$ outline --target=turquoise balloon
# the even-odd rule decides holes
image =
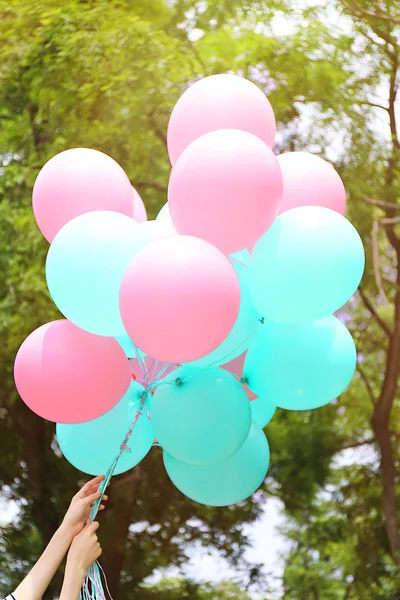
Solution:
[[[249,346],[251,340],[261,327],[260,316],[254,306],[250,292],[247,279],[247,268],[240,262],[236,261],[232,261],[239,280],[241,292],[241,299],[239,313],[233,328],[223,342],[213,351],[205,356],[192,362],[186,363],[189,366],[197,368],[213,367],[222,365],[241,355]]]
[[[244,249],[230,255],[231,262],[235,265],[239,263],[247,267],[248,267],[251,261],[251,257],[250,253],[248,249]]]
[[[133,381],[127,392],[116,406],[99,418],[84,423],[74,424],[57,424],[56,431],[59,446],[65,458],[75,467],[81,471],[94,476],[105,474],[119,452],[120,447],[130,427],[140,403],[143,387]],[[123,452],[116,467],[115,474],[120,474],[136,466],[147,454],[152,446],[154,438],[152,425],[144,409],[142,414],[137,421],[127,445],[132,450]]]
[[[125,335],[126,336],[118,336],[115,338],[124,351],[128,359],[129,358],[134,358],[136,357],[135,348],[133,343],[129,336]]]
[[[307,206],[290,210],[280,215],[260,240],[256,243],[249,268],[249,285],[256,308],[268,321],[297,322],[312,321],[333,313],[343,306],[355,292],[362,277],[365,261],[363,245],[360,236],[351,223],[338,213],[329,209],[317,206]]]
[[[119,308],[119,294],[122,278],[129,264],[134,257],[151,239],[137,222],[125,215],[109,211],[98,211],[84,214],[67,223],[54,238],[48,253],[46,265],[46,275],[49,291],[56,305],[63,314],[78,327],[95,334],[114,337],[126,335]]]
[[[265,323],[258,337],[248,350],[244,367],[244,375],[254,393],[267,399],[273,405],[290,410],[303,410],[312,409],[325,405],[339,396],[350,383],[356,367],[356,350],[354,342],[346,327],[333,315],[311,323],[293,324]]]
[[[262,484],[266,476],[269,467],[270,455],[268,442],[261,428],[253,422],[247,439],[237,452],[221,462],[205,466],[195,466],[180,462],[164,451],[164,464],[169,477],[176,487],[189,498],[199,503],[210,506],[227,506],[241,502],[253,494]]]
[[[181,367],[173,372],[159,384],[152,399],[151,416],[155,436],[162,447],[170,454],[179,460],[196,465],[210,464],[223,460],[237,451],[247,438],[251,423],[251,411],[248,399],[241,385],[229,372],[215,368],[200,370]]]
[[[173,224],[172,218],[170,212],[168,202],[164,204],[164,205],[159,212],[156,217],[156,220],[166,222]]]
[[[144,357],[146,356],[138,347],[134,345],[132,341],[128,335],[123,336],[118,336],[115,338],[124,351],[128,359],[135,358],[139,356]]]
[[[252,415],[252,419],[263,429],[272,419],[276,411],[277,407],[269,402],[266,398],[262,397],[258,397],[250,402],[250,404]]]

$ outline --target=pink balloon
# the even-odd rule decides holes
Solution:
[[[203,240],[187,236],[175,236],[155,241],[144,248],[132,261],[123,278],[120,294],[120,310],[125,327],[133,342],[147,354],[165,362],[177,363],[195,360],[209,353],[223,341],[233,327],[238,314],[240,299],[240,286],[234,269],[229,260],[214,247]]]
[[[155,359],[149,356],[145,356],[142,363],[137,358],[129,359],[129,363],[132,379],[137,382],[146,387],[157,379],[163,378],[176,369],[176,365],[162,362]]]
[[[141,224],[141,225],[153,240],[161,239],[173,236],[178,234],[173,224],[166,221],[156,220],[150,220]]]
[[[243,376],[243,371],[244,363],[246,355],[246,351],[243,354],[222,366],[220,367],[234,374],[239,378]],[[246,384],[241,384],[246,393],[250,401],[254,400],[259,397],[252,392]]]
[[[172,171],[169,184],[168,201],[173,222],[179,234],[187,234],[205,239],[227,254],[252,246],[256,240],[266,232],[278,214],[282,192],[282,177],[278,161],[270,148],[257,137],[243,131],[226,129],[212,132],[197,139],[183,152]]]
[[[346,193],[342,180],[331,164],[317,156],[304,152],[291,152],[280,155],[278,159],[282,172],[284,187],[280,214],[294,208],[305,206],[320,206],[328,208],[344,215],[346,211]]]
[[[147,214],[145,206],[142,199],[136,190],[132,185],[133,195],[133,201],[134,201],[132,217],[139,223],[143,223],[147,221]]]
[[[78,423],[97,418],[112,408],[122,397],[128,388],[131,380],[129,366],[123,350],[113,338],[94,335],[80,329],[67,320],[57,320],[41,326],[28,336],[21,346],[17,354],[14,367],[14,374],[16,386],[21,397],[28,406],[40,416],[48,420],[60,423]]]
[[[272,107],[263,92],[251,82],[235,75],[220,74],[207,77],[197,82],[184,92],[178,101],[171,115],[168,130],[168,149],[171,162],[173,166],[182,152],[188,145],[203,134],[220,129],[237,129],[245,131],[257,136],[272,148],[276,132],[276,123]]]
[[[112,158],[101,152],[92,149],[82,148],[75,148],[59,153],[46,163],[39,173],[33,189],[33,210],[39,228],[46,239],[51,242],[60,229],[73,218],[85,213],[94,211],[109,210],[132,216],[132,188],[128,178],[124,171]]]

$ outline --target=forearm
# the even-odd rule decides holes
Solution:
[[[85,572],[82,568],[67,561],[67,564],[64,579],[63,585],[59,600],[78,600],[81,588],[84,580]]]
[[[50,541],[43,554],[27,576],[15,591],[15,596],[16,600],[40,600],[44,594],[68,550],[73,538],[72,532],[62,524]]]

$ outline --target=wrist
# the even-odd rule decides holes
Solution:
[[[74,556],[68,555],[66,565],[66,570],[65,572],[66,578],[70,576],[74,578],[75,581],[79,581],[79,583],[83,583],[86,574],[86,570],[82,563],[78,558]]]
[[[59,541],[63,544],[64,544],[69,548],[76,534],[76,533],[72,527],[67,523],[63,521],[59,527],[55,535],[59,538]]]

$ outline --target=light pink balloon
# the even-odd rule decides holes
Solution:
[[[141,363],[137,358],[129,359],[129,363],[132,379],[137,382],[146,387],[157,379],[163,378],[176,369],[176,365],[162,362],[146,355]]]
[[[280,214],[294,208],[305,206],[320,206],[328,208],[344,215],[346,211],[346,193],[342,180],[331,164],[317,156],[304,152],[291,152],[280,155],[278,159],[282,172],[284,187]]]
[[[133,201],[134,203],[133,208],[133,212],[132,216],[138,223],[143,223],[147,221],[147,214],[145,206],[141,197],[135,188],[134,189],[132,185],[133,195]]]
[[[195,140],[181,155],[172,171],[169,184],[168,201],[173,222],[179,234],[185,234],[203,238],[217,247],[225,254],[230,254],[253,245],[255,241],[265,233],[276,217],[279,211],[283,185],[279,164],[271,149],[257,137],[243,131],[226,129],[209,133]]]
[[[244,363],[246,355],[246,352],[220,367],[232,373],[240,378],[243,376],[243,371]],[[259,397],[252,392],[246,384],[241,384],[246,393],[250,401],[254,400]]]
[[[111,158],[102,152],[85,148],[75,148],[59,153],[46,163],[39,173],[33,189],[33,210],[39,228],[46,239],[51,242],[60,229],[69,221],[82,214],[94,211],[109,210],[127,215],[132,217],[132,189],[129,179],[121,167]]]
[[[166,221],[156,220],[150,220],[141,224],[141,225],[153,240],[161,239],[173,236],[178,234],[173,224]]]
[[[168,130],[168,149],[171,162],[173,166],[182,152],[190,143],[205,133],[221,129],[239,129],[257,136],[272,148],[276,132],[276,124],[273,110],[264,93],[252,82],[236,75],[220,74],[207,77],[197,82],[184,92],[178,101],[171,115]]]
[[[147,354],[165,362],[177,363],[195,360],[209,353],[223,341],[233,327],[238,314],[240,299],[240,286],[234,269],[229,260],[214,247],[203,240],[187,236],[175,236],[155,241],[140,252],[132,261],[123,278],[120,295],[120,309],[125,328],[133,342]]]
[[[91,334],[80,329],[67,320],[57,320],[41,326],[28,336],[21,346],[17,354],[14,367],[14,374],[16,386],[21,397],[31,410],[48,420],[60,423],[78,423],[97,418],[109,410],[122,398],[131,381],[129,365],[123,350],[114,339]]]

